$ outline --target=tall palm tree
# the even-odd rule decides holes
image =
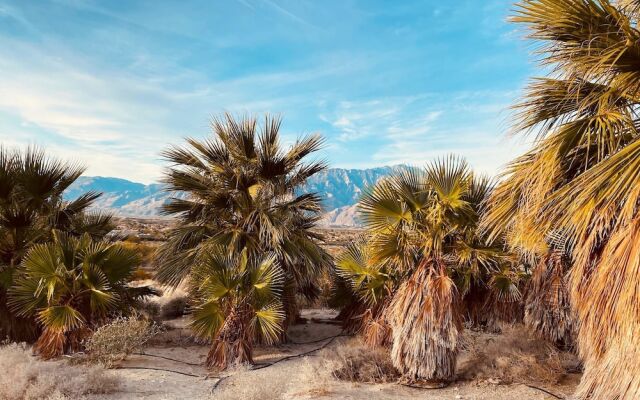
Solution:
[[[154,293],[145,287],[131,288],[127,285],[133,273],[139,264],[139,258],[135,251],[126,249],[122,244],[93,241],[88,232],[77,238],[59,231],[53,231],[53,241],[32,246],[22,261],[22,267],[9,290],[9,305],[16,314],[23,317],[34,318],[43,329],[35,345],[35,350],[45,358],[57,357],[69,350],[76,351],[80,349],[82,342],[90,333],[92,328],[114,313],[129,313],[134,300],[139,297]]]
[[[323,161],[305,162],[306,158],[321,148],[322,140],[317,134],[300,138],[288,150],[282,147],[279,140],[280,119],[266,116],[261,126],[255,118],[236,119],[229,113],[213,121],[213,138],[202,141],[188,138],[186,147],[174,147],[164,152],[164,156],[172,165],[165,178],[168,190],[176,195],[164,208],[164,213],[178,217],[178,224],[170,233],[168,241],[159,251],[160,264],[157,277],[164,284],[176,285],[185,279],[196,265],[215,254],[219,257],[233,257],[245,252],[251,262],[262,258],[264,254],[273,254],[284,275],[281,297],[286,317],[285,325],[295,318],[297,313],[296,295],[317,296],[316,279],[330,264],[331,258],[319,245],[322,238],[313,228],[320,217],[321,199],[316,193],[300,193],[299,188],[312,176],[326,168]]]
[[[51,240],[52,229],[58,229],[77,236],[87,232],[95,237],[101,237],[112,229],[110,216],[97,213],[90,213],[86,211],[100,194],[91,192],[87,193],[72,201],[68,202],[63,200],[63,192],[85,171],[82,167],[47,157],[43,151],[31,147],[23,151],[11,150],[0,147],[0,338],[8,337],[14,340],[33,340],[37,335],[37,325],[30,319],[21,318],[11,313],[7,305],[7,289],[13,285],[13,278],[20,268],[21,261],[31,246]]]
[[[411,169],[381,181],[363,195],[359,205],[363,222],[368,231],[369,237],[350,247],[337,261],[338,274],[351,284],[352,289],[363,303],[369,305],[372,317],[362,322],[375,326],[362,328],[379,339],[369,341],[378,344],[385,341],[384,335],[386,331],[380,321],[382,317],[390,326],[393,364],[409,379],[448,380],[454,376],[459,333],[462,328],[463,311],[461,299],[470,293],[472,287],[494,288],[501,293],[495,298],[514,303],[520,296],[517,281],[508,279],[517,275],[503,273],[499,285],[497,275],[510,265],[510,259],[503,251],[500,241],[487,246],[477,235],[476,231],[481,205],[492,188],[489,180],[474,175],[465,162],[452,156],[432,163],[422,172],[416,169]]]
[[[544,256],[549,250],[548,243],[563,238],[571,256],[571,269],[568,283],[571,303],[579,326],[577,345],[585,364],[585,371],[576,394],[578,399],[640,399],[640,318],[640,216],[638,208],[640,196],[640,143],[638,111],[640,100],[640,31],[638,27],[640,7],[638,1],[579,0],[527,0],[518,3],[513,20],[526,26],[539,47],[542,64],[550,71],[548,77],[532,81],[522,103],[518,105],[517,131],[535,132],[535,146],[527,153],[511,163],[495,193],[484,225],[492,235],[507,235],[510,243],[532,258]]]

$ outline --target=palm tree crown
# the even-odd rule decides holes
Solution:
[[[202,141],[187,139],[187,147],[173,147],[163,154],[172,165],[165,179],[167,189],[176,195],[164,208],[165,214],[176,216],[179,222],[171,232],[168,242],[160,249],[158,279],[167,284],[175,285],[185,279],[195,266],[206,260],[232,258],[244,253],[251,262],[263,258],[264,254],[270,254],[283,273],[282,300],[286,317],[285,323],[296,317],[296,295],[315,296],[318,292],[315,282],[320,273],[330,265],[330,257],[319,245],[322,236],[312,230],[320,217],[322,199],[315,193],[299,193],[299,188],[310,177],[326,168],[323,161],[303,162],[306,158],[321,147],[323,141],[317,134],[298,139],[287,151],[282,148],[279,137],[280,119],[267,116],[260,126],[255,118],[236,119],[227,113],[223,118],[213,120],[214,138]]]
[[[91,192],[87,193],[72,201],[64,201],[63,192],[85,171],[82,167],[46,157],[45,153],[37,149],[29,148],[22,152],[9,150],[0,146],[0,337],[8,336],[16,340],[32,340],[37,334],[33,320],[18,318],[7,309],[6,290],[13,285],[13,278],[20,268],[20,264],[28,249],[35,244],[50,241],[52,229],[58,229],[77,236],[87,232],[94,237],[101,237],[112,229],[111,217],[100,213],[93,213],[86,211],[100,194]]]
[[[9,304],[17,315],[25,317],[34,317],[44,330],[36,344],[36,350],[46,358],[59,356],[69,349],[78,350],[83,339],[87,337],[93,326],[116,312],[127,313],[132,305],[132,301],[141,296],[152,294],[147,288],[129,288],[127,284],[139,262],[137,254],[119,244],[95,241],[86,233],[77,238],[59,231],[54,231],[52,242],[34,245],[28,252],[22,263],[22,269],[9,292],[10,297]]]

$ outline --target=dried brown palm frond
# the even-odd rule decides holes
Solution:
[[[510,238],[509,233],[519,220],[527,220],[538,229],[545,240],[552,232],[562,232],[570,248],[572,264],[568,284],[571,302],[579,327],[576,344],[585,364],[585,372],[575,395],[580,400],[628,400],[640,398],[640,366],[638,353],[640,332],[640,272],[639,263],[640,143],[638,106],[640,102],[640,36],[637,1],[581,0],[525,0],[518,3],[513,21],[525,24],[539,45],[542,64],[552,69],[549,79],[533,82],[521,108],[517,128],[536,131],[535,147],[524,160],[516,160],[498,190],[497,202],[486,224],[492,232],[507,231],[506,238],[516,241],[524,235],[517,234]],[[546,276],[551,282],[538,282],[540,291],[558,288],[559,271],[547,271],[540,279]],[[556,303],[563,304],[567,299],[557,290]],[[558,316],[546,316],[549,324]],[[548,176],[548,184],[539,185]]]
[[[446,267],[440,260],[426,260],[416,270],[408,280],[400,286],[389,307],[387,315],[389,323],[393,331],[393,343],[391,355],[394,366],[408,379],[449,380],[453,378],[455,371],[459,332],[462,328],[459,316],[456,310],[457,290],[453,281],[447,274]]]
[[[560,346],[569,347],[574,344],[577,327],[570,303],[568,277],[570,264],[566,256],[561,251],[552,251],[541,259],[533,271],[526,298],[525,313],[525,324],[542,337]]]
[[[617,398],[624,399],[633,399],[640,395],[640,376],[638,372],[640,356],[640,268],[640,216],[625,226],[613,233],[608,241],[601,249],[597,258],[589,266],[579,262],[572,271],[570,280],[572,295],[580,325],[578,339],[579,352],[585,361],[585,371],[577,392],[578,398],[591,399],[605,399],[613,393],[621,393]]]
[[[368,309],[364,314],[361,321],[362,326],[361,333],[363,338],[363,342],[368,346],[372,348],[379,347],[388,347],[391,345],[392,331],[391,327],[385,318],[386,307],[389,305],[385,302]]]

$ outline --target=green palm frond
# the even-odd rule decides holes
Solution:
[[[262,341],[268,344],[272,344],[278,341],[280,336],[283,331],[283,322],[285,318],[285,314],[280,302],[272,302],[256,310],[252,323],[253,328]]]
[[[200,305],[195,308],[192,313],[192,320],[190,326],[196,336],[207,339],[215,337],[224,323],[225,316],[218,302],[214,300],[210,300]]]
[[[366,303],[372,305],[381,301],[384,297],[388,295],[386,286],[389,280],[389,276],[381,269],[381,265],[376,265],[369,250],[368,244],[363,238],[349,245],[346,250],[340,254],[336,260],[336,270],[337,274],[350,283],[352,291],[362,299]]]
[[[472,175],[468,165],[465,160],[454,156],[451,156],[434,161],[426,167],[425,176],[427,187],[434,192],[437,197],[437,201],[440,207],[461,212],[468,211],[469,203],[465,201],[465,196],[470,190],[472,179]]]
[[[408,223],[412,221],[412,216],[411,212],[395,189],[396,183],[393,178],[385,178],[372,188],[366,191],[361,198],[358,205],[362,222],[369,229],[373,231],[384,231],[395,227],[403,223]]]
[[[65,332],[81,327],[85,322],[84,318],[80,312],[73,308],[67,305],[59,305],[55,306],[50,306],[43,309],[38,312],[38,321],[49,329],[56,331]]]
[[[253,287],[253,290],[258,300],[265,299],[270,299],[277,298],[281,292],[284,281],[284,273],[277,263],[275,255],[267,256],[261,260],[260,264],[253,268],[249,271],[250,277],[250,281]]]
[[[7,290],[16,283],[14,279],[22,279],[22,261],[32,247],[52,241],[56,230],[75,237],[88,233],[96,240],[104,237],[113,227],[110,216],[106,214],[99,214],[88,211],[98,197],[97,193],[87,193],[74,200],[66,201],[62,195],[84,171],[84,167],[48,157],[43,150],[33,147],[22,150],[11,150],[0,146],[0,266],[1,283],[0,288],[0,300],[8,297]],[[26,318],[17,318],[12,310],[14,300],[0,301],[0,337],[8,336],[16,340],[33,340],[33,327],[38,325],[34,319],[33,304],[40,304],[35,299],[25,308],[30,310],[22,315]],[[34,269],[34,275],[39,273],[45,282],[31,289],[44,293],[48,293],[51,299],[56,284],[55,279],[63,279],[64,271],[50,259],[57,257],[56,250],[47,254],[47,249],[39,248],[40,254],[33,254],[33,264],[42,264]],[[27,301],[21,294],[17,302]],[[25,325],[31,325],[26,329],[21,328]]]

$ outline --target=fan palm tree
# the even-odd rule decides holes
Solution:
[[[112,229],[110,216],[97,213],[88,213],[87,210],[100,194],[89,192],[70,202],[63,201],[63,193],[85,170],[78,166],[47,157],[43,151],[31,147],[23,151],[15,151],[0,147],[0,338],[8,337],[13,340],[33,340],[37,335],[37,326],[32,320],[17,317],[7,308],[7,289],[12,286],[14,276],[20,268],[21,261],[31,246],[51,240],[52,229],[58,229],[77,236],[87,232],[95,237],[101,237]]]
[[[395,366],[409,379],[448,380],[453,377],[463,314],[461,299],[470,292],[471,286],[493,288],[501,292],[496,299],[512,302],[519,300],[520,294],[516,280],[509,281],[515,274],[502,274],[499,283],[496,275],[510,265],[510,259],[503,251],[500,243],[487,245],[475,234],[481,206],[492,187],[489,180],[473,175],[465,161],[450,157],[430,164],[424,172],[411,169],[380,181],[363,195],[359,205],[363,222],[370,237],[351,246],[336,260],[338,274],[348,281],[361,302],[369,306],[372,316],[362,322],[374,325],[370,328],[365,325],[361,328],[376,338],[369,342],[379,344],[385,341],[385,333],[391,333],[391,355]],[[381,317],[389,324],[389,331],[382,325]]]
[[[126,285],[139,264],[138,254],[118,244],[95,241],[86,233],[77,238],[60,231],[53,231],[53,241],[32,246],[22,261],[22,267],[9,291],[9,305],[18,316],[36,319],[42,330],[34,349],[46,359],[62,355],[67,351],[77,351],[94,326],[98,324],[114,313],[128,313],[134,300],[142,296],[152,294],[149,288],[130,288]]]
[[[187,147],[174,147],[164,152],[164,157],[172,164],[165,179],[167,190],[176,195],[164,207],[165,214],[174,216],[180,221],[170,233],[168,241],[159,251],[160,264],[157,277],[164,284],[177,285],[187,277],[194,266],[220,252],[219,257],[232,257],[245,252],[250,261],[261,259],[264,254],[273,254],[278,265],[282,269],[284,280],[280,295],[286,316],[285,325],[297,316],[296,295],[315,297],[318,292],[315,284],[322,271],[329,268],[331,257],[318,245],[323,238],[313,229],[320,217],[321,199],[316,193],[300,193],[300,187],[311,177],[326,168],[324,161],[305,162],[306,158],[321,147],[323,141],[317,134],[298,139],[289,149],[283,149],[279,140],[280,119],[267,116],[260,126],[255,118],[235,119],[230,113],[212,122],[214,138],[202,141],[187,139]]]
[[[249,258],[246,250],[239,255],[225,255],[224,248],[210,253],[191,270],[190,285],[195,305],[191,327],[197,335],[213,342],[207,358],[207,366],[225,368],[231,364],[252,362],[252,350],[254,343],[259,342],[271,344],[278,340],[282,331],[282,323],[285,317],[281,297],[284,281],[284,272],[278,264],[276,254],[264,255],[260,258]]]
[[[640,31],[638,27],[640,7],[638,1],[579,0],[528,0],[518,3],[513,20],[526,26],[539,47],[542,63],[550,72],[550,76],[532,81],[519,109],[515,130],[535,133],[535,145],[528,153],[511,163],[493,197],[484,225],[491,236],[506,235],[510,244],[532,259],[543,257],[552,250],[548,244],[561,237],[570,251],[571,267],[568,285],[571,303],[579,326],[577,345],[585,364],[585,371],[576,394],[577,399],[640,399],[640,250],[640,217],[638,207],[640,196],[640,136],[638,132],[638,105],[640,101]]]

